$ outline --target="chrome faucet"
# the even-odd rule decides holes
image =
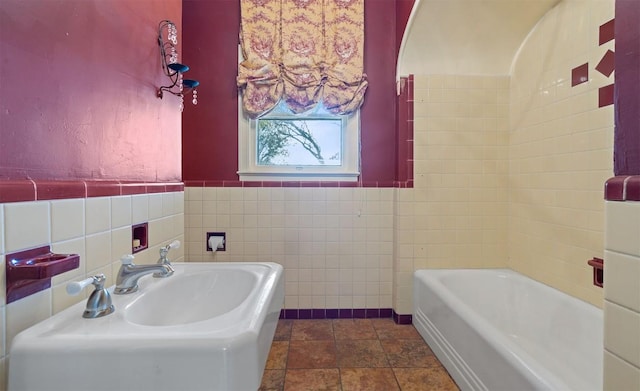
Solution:
[[[167,256],[169,252],[169,250],[179,248],[180,246],[180,241],[176,240],[171,243],[165,246],[160,248],[159,253],[160,253],[160,257],[157,262],[157,264],[162,265],[167,265],[171,268],[171,263]],[[168,277],[168,275],[164,275],[160,272],[153,273],[153,277],[157,278],[161,278]]]
[[[176,240],[171,243],[170,244],[160,248],[159,253],[160,253],[160,257],[157,262],[158,264],[162,264],[171,265],[170,261],[167,257],[169,250],[174,249],[176,249],[180,247],[180,241]]]
[[[83,317],[91,319],[105,316],[113,313],[115,309],[112,303],[111,297],[108,290],[104,289],[104,285],[106,278],[104,274],[99,274],[83,280],[67,284],[66,289],[67,293],[74,296],[80,293],[87,285],[94,284],[95,289],[91,294],[87,302]]]
[[[143,276],[152,273],[156,274],[160,277],[168,277],[172,275],[174,271],[170,264],[133,265],[134,255],[126,255],[121,258],[122,264],[117,275],[116,286],[113,293],[116,294],[127,294],[135,292],[138,290],[138,280]]]

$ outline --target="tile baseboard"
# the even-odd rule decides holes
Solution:
[[[280,319],[340,319],[385,318],[392,318],[398,324],[412,324],[412,314],[397,314],[392,308],[368,308],[366,309],[282,309],[280,312]]]

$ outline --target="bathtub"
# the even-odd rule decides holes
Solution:
[[[508,269],[460,270],[419,270],[414,273],[414,325],[462,390],[602,390],[603,316],[600,309]]]

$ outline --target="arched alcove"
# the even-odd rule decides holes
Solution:
[[[406,27],[398,60],[398,75],[417,74],[433,74],[508,75],[515,55],[530,31],[546,12],[557,4],[560,0],[527,0],[523,1],[505,0],[416,0],[409,22]]]

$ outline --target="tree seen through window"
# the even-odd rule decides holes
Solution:
[[[311,118],[302,119],[280,118],[265,118],[258,120],[256,136],[257,140],[257,160],[259,165],[288,165],[303,166],[307,165],[314,166],[327,165],[338,166],[342,164],[342,120],[338,118]]]

